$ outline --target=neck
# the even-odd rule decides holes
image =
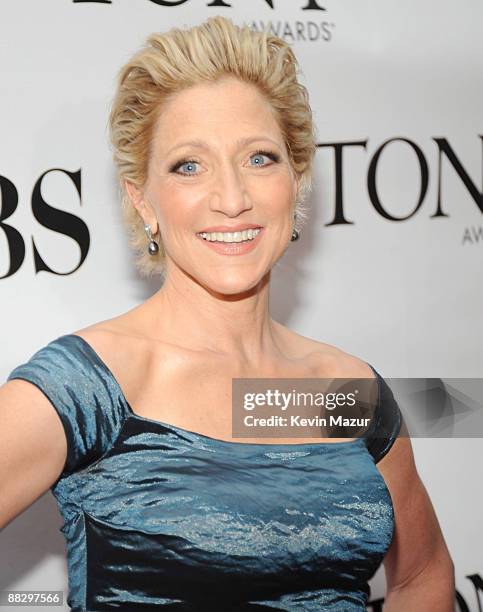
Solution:
[[[145,303],[150,311],[146,319],[149,326],[149,335],[180,345],[193,350],[210,351],[252,366],[266,362],[268,357],[279,353],[277,348],[278,324],[272,320],[269,314],[269,273],[251,290],[235,295],[220,294],[206,288],[190,277],[180,271],[168,275],[161,289]]]

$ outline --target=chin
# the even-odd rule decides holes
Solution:
[[[225,278],[211,279],[206,279],[202,284],[210,291],[223,295],[234,296],[254,291],[259,285],[261,281],[260,277],[250,275],[250,279],[239,273],[232,275],[228,274],[223,277]]]

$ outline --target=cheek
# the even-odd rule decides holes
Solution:
[[[200,197],[199,190],[179,189],[171,187],[169,188],[160,188],[156,195],[156,203],[161,224],[165,227],[165,231],[169,232],[184,231],[187,227],[196,226],[196,222],[199,221],[200,201]]]
[[[269,189],[265,189],[263,197],[267,208],[273,216],[277,215],[288,214],[294,205],[294,200],[293,185],[289,177],[278,177],[278,180],[273,182]]]

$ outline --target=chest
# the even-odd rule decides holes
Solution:
[[[244,370],[237,365],[217,359],[183,359],[171,357],[165,359],[162,364],[151,362],[144,365],[144,379],[139,370],[133,369],[128,373],[125,369],[121,374],[126,397],[132,409],[138,416],[171,424],[184,429],[223,440],[232,440],[232,429],[234,405],[233,390],[233,379],[272,379],[275,385],[278,379],[298,379],[315,378],[321,375],[320,367],[313,358],[300,359],[276,364],[269,368],[257,372]],[[289,443],[294,442],[294,438],[263,438],[258,436],[251,438],[244,438],[246,442],[270,442]],[[307,442],[320,441],[320,438],[307,438]]]

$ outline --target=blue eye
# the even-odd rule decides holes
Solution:
[[[197,167],[199,163],[191,159],[184,159],[174,164],[170,169],[171,172],[181,175],[189,176],[193,176],[197,174]],[[276,163],[280,161],[280,156],[275,153],[260,150],[253,154],[250,159],[256,162],[251,166],[256,167],[264,167],[268,163],[262,158],[267,158]]]
[[[251,158],[253,160],[262,160],[254,164],[256,166],[262,166],[266,165],[263,161],[263,157],[267,157],[273,161],[278,162],[280,158],[277,154],[266,151],[258,151],[258,152],[254,154]]]
[[[258,154],[257,154],[250,159],[255,160],[255,164],[253,165],[263,165],[263,160],[264,155]],[[256,160],[260,160],[261,158],[262,160],[261,162],[260,162]]]
[[[188,160],[181,162],[176,166],[174,170],[185,169],[181,174],[192,174],[196,173],[196,168],[197,164],[198,163],[193,160]]]

